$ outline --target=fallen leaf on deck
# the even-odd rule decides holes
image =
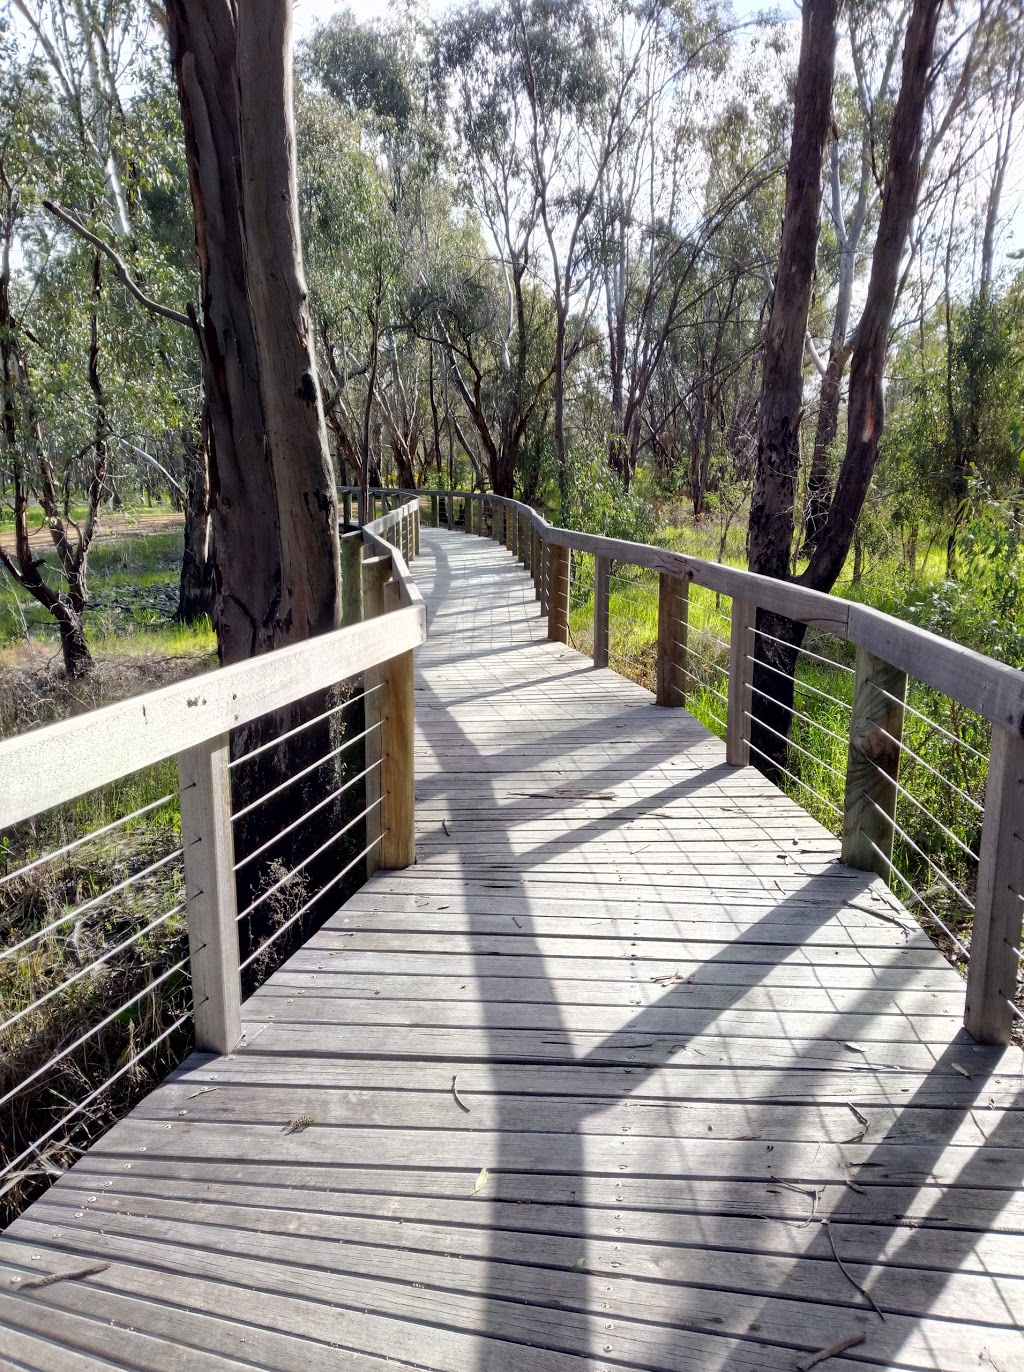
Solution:
[[[473,1188],[473,1194],[480,1192],[488,1182],[488,1171],[487,1167],[483,1167],[479,1173]]]

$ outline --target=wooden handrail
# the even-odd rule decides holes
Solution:
[[[339,630],[111,705],[0,741],[0,831],[130,774],[174,757],[178,760],[184,871],[197,1048],[222,1053],[232,1051],[240,1034],[240,981],[228,763],[230,730],[356,676],[383,687],[372,708],[379,711],[383,742],[379,853],[368,866],[403,867],[414,861],[413,811],[412,653],[426,638],[426,610],[402,552],[413,555],[418,542],[419,505],[416,499],[363,528],[357,558],[346,541],[345,563],[351,585],[344,588],[350,622]],[[372,596],[379,618],[363,620],[362,580],[368,556],[375,571]],[[385,566],[392,579],[381,587]]]
[[[758,608],[800,622],[857,646],[857,669],[851,715],[843,822],[842,861],[889,878],[902,741],[902,702],[908,675],[989,720],[993,728],[966,1003],[966,1026],[980,1042],[1010,1042],[1024,898],[1024,672],[882,612],[836,596],[657,547],[556,527],[525,503],[488,493],[425,490],[399,493],[416,501],[429,496],[435,524],[439,499],[445,498],[451,528],[453,500],[465,501],[467,532],[486,534],[485,504],[491,507],[491,534],[531,570],[548,621],[548,638],[565,643],[569,637],[569,554],[571,549],[595,556],[594,665],[608,666],[608,573],[613,562],[659,572],[658,703],[683,704],[686,690],[686,591],[692,583],[733,599],[726,737],[727,762],[738,767],[749,763],[754,628]],[[475,521],[471,510],[479,502],[481,511]]]
[[[886,613],[831,594],[650,545],[609,538],[553,526],[537,510],[513,499],[486,493],[486,502],[523,514],[545,544],[603,557],[615,562],[681,577],[696,585],[805,624],[863,648],[996,724],[1024,734],[1024,672]],[[423,489],[416,496],[467,499],[473,492]],[[399,494],[389,488],[372,488],[374,493]]]

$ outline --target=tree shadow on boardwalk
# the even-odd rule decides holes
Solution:
[[[481,1012],[494,1045],[492,1077],[498,1113],[486,1330],[491,1339],[508,1338],[509,1270],[524,1259],[516,1210],[525,1200],[579,1209],[581,1238],[599,1211],[620,1205],[647,1212],[667,1251],[656,1280],[626,1287],[604,1267],[550,1275],[550,1303],[565,1312],[564,1347],[600,1364],[606,1359],[662,1368],[793,1367],[796,1354],[864,1333],[845,1365],[1002,1366],[1021,1308],[1004,1301],[997,1278],[972,1289],[984,1299],[965,1309],[958,1271],[1001,1217],[1024,1173],[1018,1096],[982,1145],[949,1147],[959,1135],[971,1134],[994,1089],[1005,1106],[1007,1077],[999,1075],[1001,1052],[978,1049],[963,1031],[946,1049],[895,1039],[850,1046],[850,1016],[877,1017],[878,986],[888,985],[893,1002],[917,980],[891,951],[878,950],[875,962],[890,974],[855,995],[812,1042],[782,1038],[754,1041],[715,1035],[715,1026],[779,966],[778,960],[744,961],[744,977],[731,983],[740,946],[748,950],[789,918],[801,927],[802,941],[778,954],[821,972],[821,987],[831,983],[824,948],[810,940],[876,883],[835,864],[782,895],[736,939],[701,961],[694,984],[719,988],[714,1007],[694,1008],[693,982],[674,983],[579,1057],[560,1005],[558,976],[528,922],[516,938],[517,955],[536,960],[529,1001],[549,1008],[544,1034],[563,1038],[569,1051],[550,1058],[527,1048],[520,1060],[561,1066],[585,1078],[595,1069],[623,1066],[619,1087],[602,1071],[594,1091],[560,1097],[560,1131],[548,1167],[524,1170],[520,1104],[510,1098],[524,1089],[510,1049],[504,1002],[483,998]],[[794,1091],[807,1118],[819,1110],[793,1077],[825,1072],[873,1074],[884,1097],[895,1100],[910,1057],[916,1088],[876,1141],[850,1105],[851,1137],[812,1148],[789,1140],[719,1139],[726,1161],[714,1175],[666,1171],[665,1160],[648,1175],[587,1157],[595,1116],[635,1097],[667,1066],[692,1102],[692,1073],[719,1069],[694,1062],[695,1045],[736,1074],[738,1103],[770,1106]],[[516,764],[515,746],[482,753],[466,730],[457,728],[459,769],[475,776],[479,809],[500,812],[505,823],[488,863],[526,910],[537,898],[526,874],[572,844],[571,833],[540,841],[526,853],[514,849],[510,828],[528,815],[532,824],[562,812],[566,801],[533,796],[522,814],[487,779]],[[669,732],[575,778],[595,794],[686,755]],[[457,824],[447,846],[465,874],[468,932],[478,940],[477,973],[483,986],[494,976],[493,929],[471,893],[481,874],[480,860]],[[722,781],[732,770],[712,766],[601,816],[602,833]],[[569,720],[550,745],[566,752],[584,740],[588,727]],[[668,1157],[708,1157],[708,1149],[669,1138],[660,1145]],[[743,1260],[735,1252],[743,1224],[762,1234]],[[419,703],[453,714],[421,681]],[[686,1015],[686,1031],[665,1032],[672,1011]],[[1023,1263],[996,1259],[996,1269],[1020,1277]],[[456,783],[447,775],[436,780],[438,793],[453,795]],[[772,1231],[773,1218],[791,1231],[788,1248]],[[872,1310],[857,1284],[872,1290],[885,1319]],[[969,1336],[956,1330],[956,1317],[978,1322]],[[972,1264],[979,1273],[992,1269],[987,1257]],[[653,904],[672,897],[651,891]],[[617,1228],[600,1219],[602,1234]]]

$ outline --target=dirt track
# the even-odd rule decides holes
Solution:
[[[181,529],[183,522],[183,515],[165,510],[151,511],[142,510],[129,513],[117,513],[105,512],[101,518],[95,542],[104,542],[134,534],[162,533]],[[35,514],[30,532],[30,545],[34,551],[45,552],[53,546],[46,524],[38,526],[39,515]],[[13,548],[13,531],[6,529],[0,532],[0,541],[6,548]]]

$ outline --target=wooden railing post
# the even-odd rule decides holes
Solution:
[[[496,503],[494,510],[494,516],[492,524],[492,534],[496,542],[500,543],[504,542],[505,534],[504,530],[505,524],[505,509],[504,505],[500,503]]]
[[[342,627],[361,622],[363,615],[363,537],[361,531],[355,531],[344,535],[341,540],[342,602]]]
[[[439,528],[439,510],[438,495],[430,495],[430,517],[431,527],[435,528]]]
[[[689,583],[685,578],[661,572],[659,580],[659,613],[657,659],[657,703],[662,706],[673,707],[685,705],[687,673],[688,599]]]
[[[195,1026],[195,1046],[199,1051],[227,1054],[234,1050],[241,1036],[239,953],[230,788],[230,742],[227,733],[177,754],[179,780],[181,833],[188,912],[187,919]]]
[[[965,1020],[967,1031],[981,1043],[1009,1044],[1015,1017],[1010,1006],[1015,996],[1022,931],[1022,896],[1024,885],[1024,741],[1018,731],[994,723],[993,729],[980,850],[975,910],[970,945]]]
[[[550,545],[548,553],[549,580],[548,591],[548,640],[564,643],[569,642],[570,549],[556,545]]]
[[[542,544],[540,592],[541,614],[546,616],[548,614],[551,553],[552,545],[545,539]]]
[[[365,781],[365,807],[367,811],[365,841],[368,850],[366,860],[367,878],[380,867],[380,836],[382,831],[381,796],[382,727],[382,708],[384,674],[382,668],[375,668],[363,674],[364,702],[364,728],[367,732],[364,743],[364,766],[367,770]],[[384,587],[392,574],[392,560],[389,555],[367,558],[364,562],[364,615],[366,619],[375,618],[384,613],[385,601]]]
[[[346,530],[352,525],[352,497],[351,492],[345,491],[342,498],[343,510],[343,525]]]
[[[381,705],[381,820],[380,867],[387,870],[407,868],[415,862],[414,685],[413,653],[409,651],[388,660],[382,667],[383,685]],[[393,583],[385,587],[385,609],[398,609],[398,589]]]
[[[858,647],[853,691],[844,803],[841,862],[859,870],[875,871],[888,880],[892,855],[898,780],[907,678],[907,674],[865,650]]]
[[[534,524],[531,529],[531,569],[535,590],[535,596],[538,600],[541,594],[540,587],[542,552],[542,541],[538,527]]]
[[[598,554],[595,558],[594,616],[593,640],[594,644],[594,666],[600,668],[607,668],[609,660],[610,634],[610,621],[609,616],[611,559]]]
[[[750,713],[751,709],[754,642],[753,630],[756,618],[756,606],[750,602],[734,599],[732,606],[726,745],[727,764],[734,766],[749,765],[750,755]]]
[[[520,540],[520,549],[522,562],[525,570],[532,575],[533,531],[532,521],[524,516]]]

